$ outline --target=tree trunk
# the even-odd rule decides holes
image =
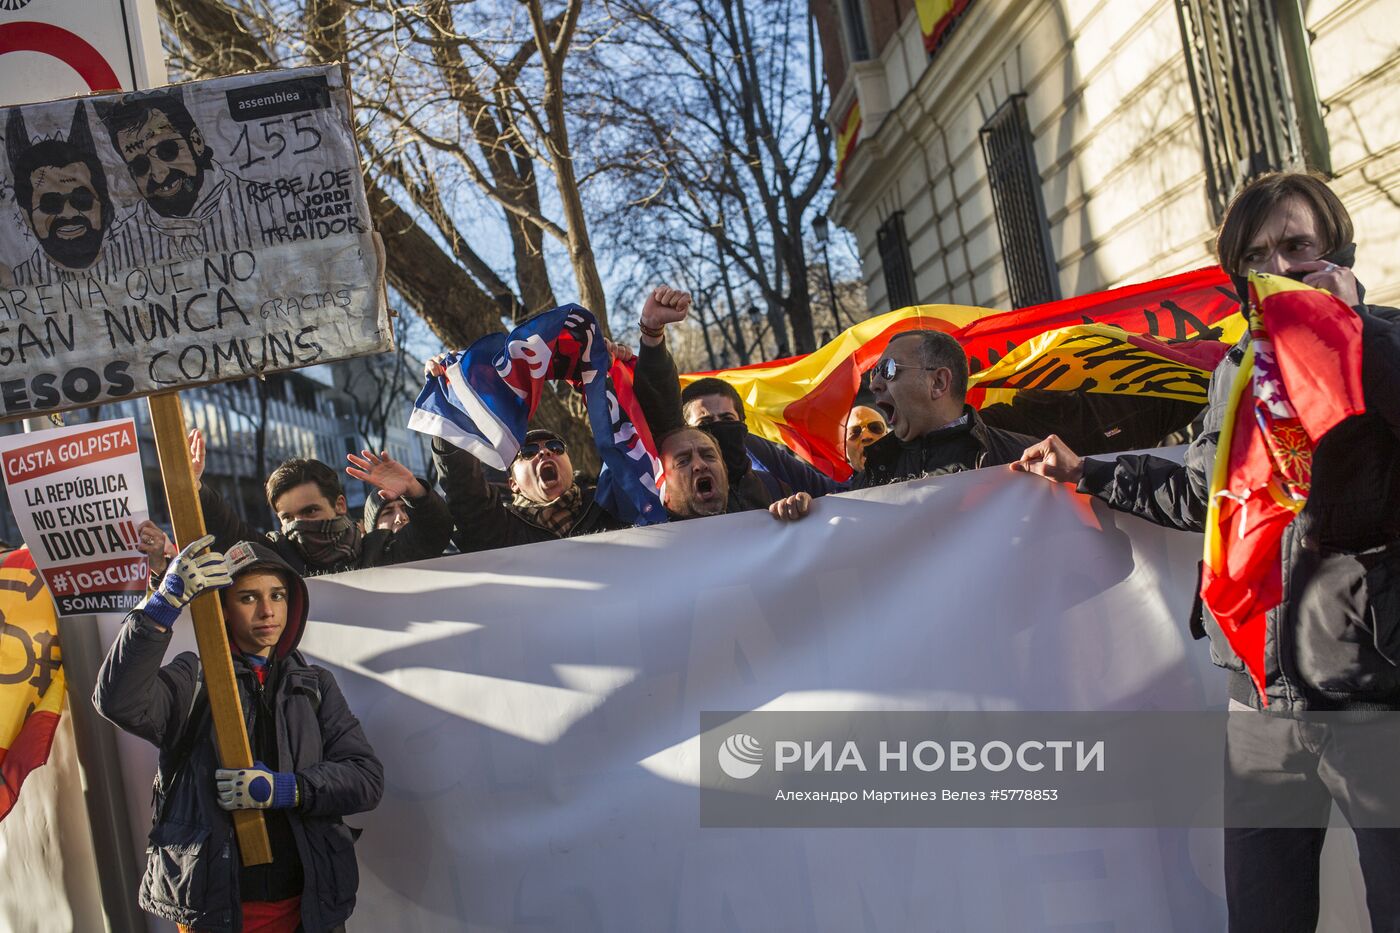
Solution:
[[[374,178],[366,176],[366,191],[374,226],[384,242],[388,278],[448,350],[463,348],[485,334],[501,330],[500,307]],[[221,0],[157,0],[160,15],[175,31],[201,78],[278,67],[283,64],[261,45]],[[340,0],[309,0],[305,9],[310,36],[309,61],[328,61],[345,58],[344,3]],[[559,433],[569,443],[576,466],[596,473],[599,463],[588,426],[573,415],[554,392],[545,391],[535,421]]]

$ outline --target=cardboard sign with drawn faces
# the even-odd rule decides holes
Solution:
[[[381,250],[370,221],[342,69],[336,65],[208,80],[147,91],[111,94],[0,109],[4,152],[0,190],[0,422],[376,352],[391,346]]]

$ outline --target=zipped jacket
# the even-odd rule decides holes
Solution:
[[[218,806],[214,772],[219,765],[198,655],[188,651],[161,665],[173,634],[136,609],[127,616],[98,673],[93,702],[99,713],[122,729],[157,746],[161,754],[153,789],[153,818],[139,898],[140,907],[157,916],[210,933],[238,933],[243,928],[239,882],[241,859],[230,814]],[[273,564],[292,578],[287,627],[269,662],[277,667],[268,679],[276,730],[276,760],[264,760],[271,769],[295,774],[302,802],[297,807],[278,811],[288,822],[304,878],[300,914],[305,933],[328,933],[344,922],[353,910],[359,881],[354,845],[357,834],[341,818],[376,807],[383,793],[383,769],[330,671],[308,663],[296,648],[307,621],[307,594],[301,578],[269,548],[254,541],[260,564]],[[261,689],[252,668],[234,650],[233,661],[240,701],[250,735]]]
[[[1270,712],[1354,709],[1400,709],[1400,322],[1400,310],[1358,305],[1363,327],[1362,378],[1367,413],[1343,420],[1318,442],[1313,456],[1311,489],[1306,506],[1286,528],[1281,543],[1283,599],[1266,617],[1264,682]],[[1079,490],[1102,499],[1112,507],[1169,527],[1198,532],[1204,530],[1211,474],[1230,391],[1250,338],[1247,333],[1213,372],[1201,433],[1186,451],[1182,464],[1149,455],[1124,455],[1112,460],[1085,460]],[[1199,598],[1192,620],[1193,635],[1210,638],[1212,661],[1232,672],[1231,697],[1259,709],[1262,703],[1242,663]]]

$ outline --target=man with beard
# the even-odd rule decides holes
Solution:
[[[221,252],[264,245],[265,231],[278,226],[278,215],[272,208],[288,209],[281,196],[262,190],[222,168],[184,103],[179,88],[125,95],[115,104],[97,104],[98,114],[144,201],[123,222],[149,234],[140,238],[144,254],[132,259],[147,264],[193,258],[211,252]]]
[[[214,537],[214,548],[224,551],[240,540],[256,541],[266,545],[303,577],[426,559],[443,554],[451,534],[450,517],[444,500],[426,483],[385,452],[377,455],[368,450],[348,455],[347,473],[374,488],[382,500],[402,500],[413,518],[397,530],[377,528],[366,531],[350,516],[339,476],[331,467],[317,460],[295,458],[283,462],[266,480],[266,499],[278,519],[280,530],[263,534],[239,518],[218,493],[201,483],[205,464],[205,444],[197,428],[190,433],[191,462],[207,529]]]
[[[936,330],[916,330],[899,333],[889,340],[883,355],[871,372],[870,387],[876,408],[885,416],[890,432],[865,448],[865,466],[852,480],[852,488],[865,488],[926,476],[1016,462],[1036,438],[989,426],[965,400],[969,373],[965,352],[952,336]]]
[[[67,140],[53,138],[31,143],[20,109],[11,108],[6,127],[6,148],[17,202],[39,244],[32,257],[12,270],[14,284],[22,288],[49,285],[94,267],[102,251],[104,236],[113,221],[113,209],[102,164],[95,153],[83,103],[76,106]]]

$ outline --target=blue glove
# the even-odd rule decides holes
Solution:
[[[294,807],[300,802],[295,774],[288,772],[274,772],[260,761],[255,761],[250,769],[216,769],[215,774],[219,805],[226,810],[259,809],[278,809]]]
[[[196,557],[196,552],[206,549],[214,540],[213,535],[205,535],[188,545],[173,558],[158,589],[150,595],[140,607],[141,611],[158,624],[167,629],[173,625],[185,605],[206,590],[230,585],[232,581],[227,562],[222,554],[212,551]]]

